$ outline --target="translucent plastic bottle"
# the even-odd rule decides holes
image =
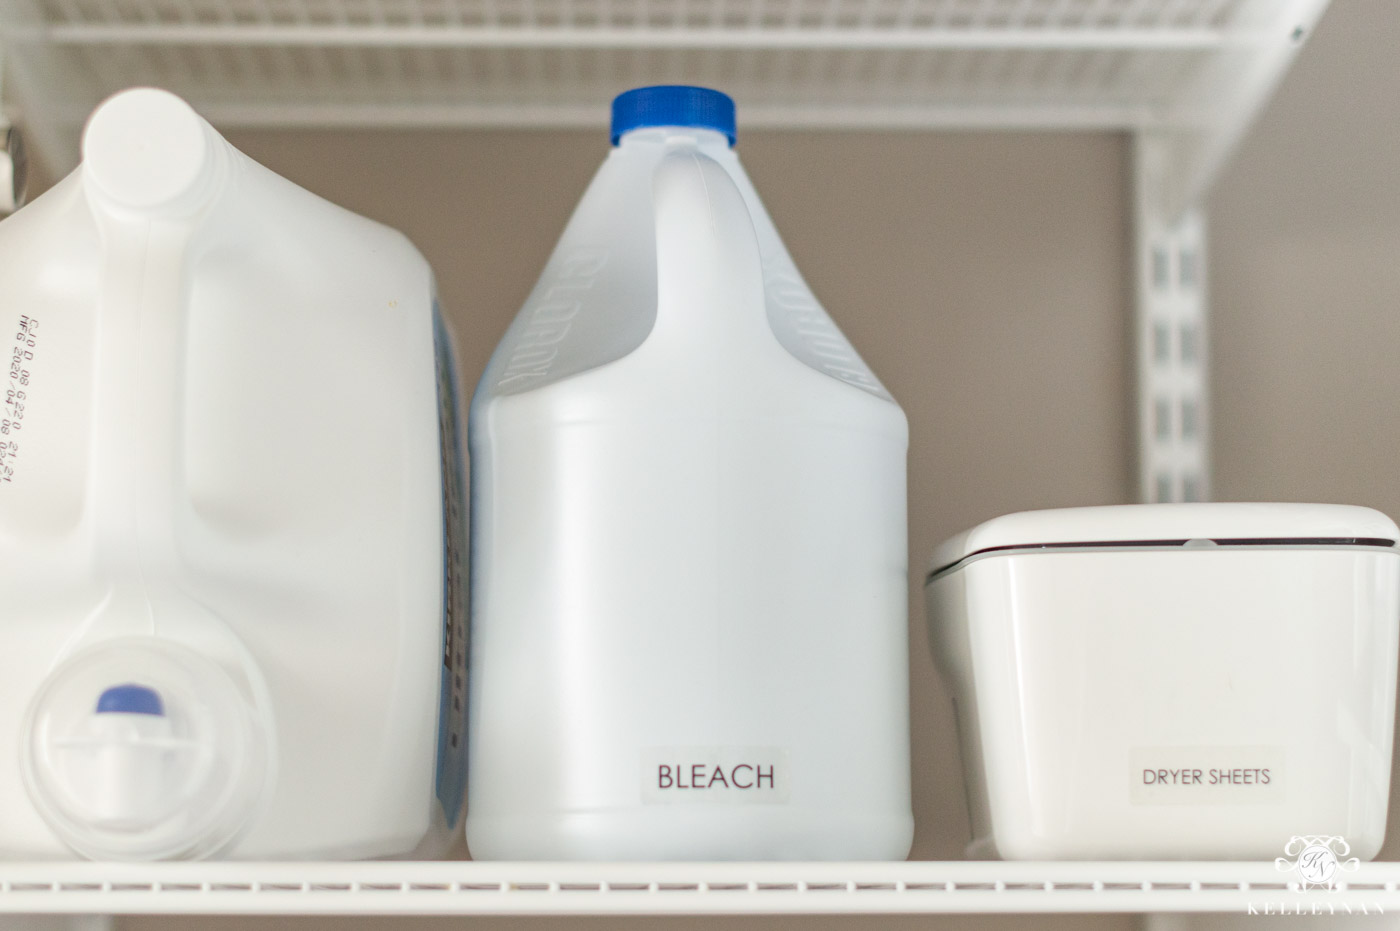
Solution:
[[[449,347],[435,318],[433,275],[405,237],[324,201],[271,173],[235,150],[176,96],[144,88],[112,97],[88,121],[82,167],[0,226],[0,747],[0,857],[29,858],[81,855],[110,859],[358,857],[432,851],[452,835],[465,770],[459,687],[465,655],[452,561],[458,477]]]
[[[733,152],[734,110],[728,96],[700,88],[660,87],[633,90],[614,101],[613,149],[584,196],[533,293],[490,361],[472,404],[473,592],[468,844],[476,858],[677,859],[844,859],[905,857],[912,837],[908,751],[906,481],[907,424],[902,412],[817,303],[794,266]]]

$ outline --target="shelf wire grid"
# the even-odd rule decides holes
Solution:
[[[550,863],[189,863],[133,864],[72,863],[0,865],[0,913],[130,914],[141,913],[226,914],[787,914],[1126,912],[1234,912],[1242,914],[1371,914],[1400,907],[1400,865],[1365,864],[1335,889],[1302,888],[1297,874],[1282,871],[1273,863],[1014,863],[984,862],[672,864]]]
[[[49,24],[66,27],[149,26],[391,28],[552,28],[563,29],[642,28],[767,30],[771,31],[845,29],[1033,32],[1063,30],[1219,31],[1237,22],[1247,0],[40,0],[38,5]]]
[[[0,26],[20,56],[47,56],[50,70],[81,75],[86,92],[75,108],[83,112],[106,94],[137,83],[163,86],[189,99],[216,122],[231,125],[598,125],[613,94],[637,84],[681,82],[721,86],[737,97],[748,126],[999,126],[1133,129],[1201,121],[1219,98],[1197,86],[1210,61],[1281,41],[1275,15],[1255,0],[0,0]]]

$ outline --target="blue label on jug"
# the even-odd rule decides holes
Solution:
[[[466,712],[467,640],[465,594],[465,546],[467,539],[463,491],[465,487],[461,452],[455,365],[451,340],[436,300],[433,313],[438,396],[443,514],[443,642],[436,783],[437,796],[450,827],[457,825],[464,799],[467,767],[465,722]]]

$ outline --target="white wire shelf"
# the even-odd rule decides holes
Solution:
[[[554,914],[829,914],[932,913],[1110,913],[1365,914],[1400,910],[1400,863],[1363,864],[1334,891],[1297,889],[1298,875],[1278,871],[1273,863],[1019,863],[954,861],[883,863],[698,863],[630,864],[437,862],[104,864],[100,863],[0,864],[0,913],[59,914],[364,914],[387,915]]]
[[[1164,130],[1191,134],[1202,165],[1189,170],[1205,175],[1247,121],[1323,8],[1327,0],[0,0],[0,41],[10,59],[12,105],[23,113],[45,156],[65,168],[74,161],[76,127],[101,97],[127,86],[152,83],[183,95],[218,126],[603,126],[612,95],[640,83],[684,82],[719,86],[737,97],[746,127],[966,127]]]

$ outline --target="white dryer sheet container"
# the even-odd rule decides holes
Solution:
[[[1395,706],[1400,573],[1396,525],[1380,512],[1360,507],[1296,504],[1171,504],[1036,511],[999,517],[947,542],[935,554],[925,590],[934,654],[954,693],[974,834],[970,854],[1013,859],[1274,859],[1295,836],[1342,837],[1353,856],[1374,858],[1384,838]]]

